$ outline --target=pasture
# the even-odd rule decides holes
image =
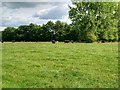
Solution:
[[[50,42],[18,42],[14,43],[8,42],[4,42],[2,48],[2,70],[2,87],[5,88],[117,88],[118,86],[118,44],[116,43],[103,43],[105,44],[97,43],[68,43],[58,42],[54,44]]]

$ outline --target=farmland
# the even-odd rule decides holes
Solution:
[[[118,44],[116,43],[103,43],[105,44],[99,43],[70,43],[66,44],[62,42],[58,42],[55,44],[50,43],[52,42],[18,42],[14,43],[8,42],[4,42],[2,48],[2,70],[2,87],[5,88],[117,88],[118,86]]]

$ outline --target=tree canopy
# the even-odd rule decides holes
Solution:
[[[38,25],[32,23],[28,25],[21,25],[17,28],[12,27],[8,27],[4,30],[2,34],[3,38],[1,38],[5,41],[13,41],[11,40],[20,41],[50,41],[54,39],[54,40],[63,41],[65,39],[67,39],[67,34],[68,36],[69,32],[66,32],[70,30],[70,26],[66,23],[62,22],[58,20],[58,22],[57,20],[54,24],[52,21],[48,21],[47,24],[43,24],[42,26]]]
[[[74,7],[68,6],[70,7],[69,16],[72,21],[72,26],[74,30],[76,30],[77,33],[78,31],[78,40],[90,42],[99,41],[99,40],[106,41],[117,41],[118,39],[118,26],[117,28],[118,23],[118,19],[117,15],[118,11],[118,3],[116,2],[74,2],[72,3],[76,6]]]

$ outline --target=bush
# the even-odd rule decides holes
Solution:
[[[94,33],[92,33],[88,32],[87,35],[87,40],[86,41],[91,43],[97,41],[97,38]]]

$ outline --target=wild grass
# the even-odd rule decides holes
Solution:
[[[113,44],[107,43],[103,44],[93,43],[70,43],[66,44],[62,42],[58,42],[55,44],[50,43],[52,42],[18,42],[14,43],[8,42],[4,42],[6,43],[3,43],[2,63],[2,87],[5,88],[117,88],[118,86],[118,44],[114,43]]]

